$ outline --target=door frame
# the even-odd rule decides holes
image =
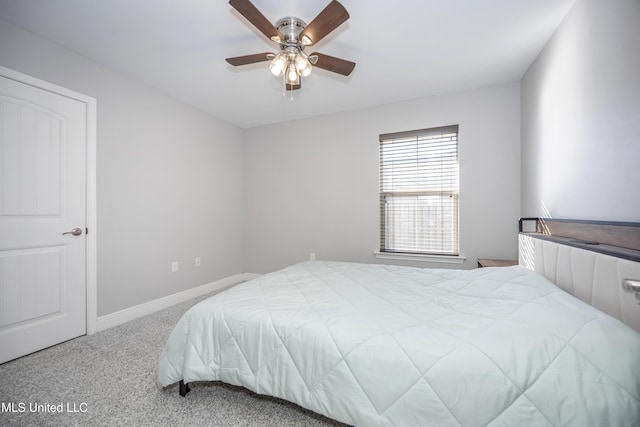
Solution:
[[[0,66],[0,76],[44,90],[84,103],[86,107],[86,183],[85,187],[86,195],[86,227],[89,232],[85,234],[86,244],[85,262],[86,272],[86,334],[90,335],[97,332],[97,237],[96,170],[96,152],[97,130],[96,126],[97,116],[97,99],[57,85],[2,66]]]

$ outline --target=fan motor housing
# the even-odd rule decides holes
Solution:
[[[275,27],[284,35],[285,39],[283,43],[281,43],[282,48],[289,46],[293,46],[302,47],[299,38],[299,34],[303,31],[307,24],[302,20],[296,17],[286,17],[281,19],[276,22]]]

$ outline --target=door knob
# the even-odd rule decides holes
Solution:
[[[77,227],[75,228],[74,228],[70,231],[68,231],[61,234],[63,235],[72,234],[73,236],[77,236],[81,235],[83,231],[82,230],[82,229]]]

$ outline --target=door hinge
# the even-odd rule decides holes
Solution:
[[[88,234],[88,228],[85,228],[85,235]]]

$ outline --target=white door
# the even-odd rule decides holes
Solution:
[[[0,76],[0,363],[25,355],[86,333],[86,225],[85,188],[86,159],[85,155],[87,135],[86,104],[56,93]]]

